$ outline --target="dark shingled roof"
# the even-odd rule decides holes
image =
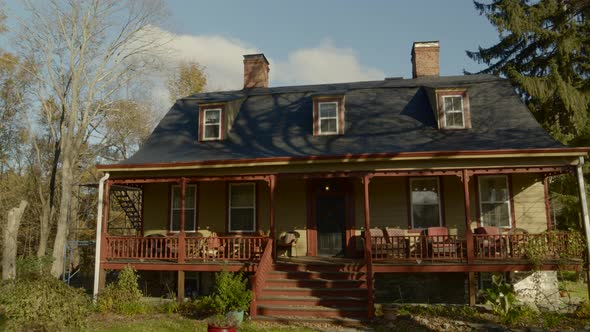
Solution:
[[[348,154],[418,152],[515,149],[558,148],[564,147],[548,135],[536,121],[525,105],[521,102],[508,81],[490,75],[469,75],[463,76],[410,79],[397,79],[378,81],[266,88],[198,94],[179,100],[164,117],[146,142],[136,154],[121,163],[126,165],[156,163],[187,162],[274,157],[332,156]],[[433,112],[429,103],[425,88],[450,88],[464,87],[468,89],[472,128],[463,130],[437,130]],[[224,141],[198,142],[198,104],[230,101],[244,98],[243,103]],[[345,125],[344,136],[313,136],[312,125],[312,96],[333,93],[345,93]]]

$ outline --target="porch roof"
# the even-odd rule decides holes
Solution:
[[[112,169],[156,164],[216,162],[278,158],[317,158],[364,155],[391,155],[413,153],[441,153],[493,151],[550,149],[560,151],[567,148],[547,134],[520,100],[507,80],[488,75],[471,75],[432,78],[387,80],[379,81],[254,89],[198,94],[177,101],[162,120],[147,141],[135,155],[117,165],[106,165],[99,168]],[[461,130],[439,130],[435,118],[425,88],[445,88],[450,87],[468,89],[472,128]],[[236,118],[223,141],[198,142],[198,105],[214,102],[233,101],[243,99]],[[345,128],[343,136],[314,136],[312,126],[312,98],[319,93],[327,94],[337,90],[345,95]]]

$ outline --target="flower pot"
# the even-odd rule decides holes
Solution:
[[[236,327],[221,327],[213,325],[208,325],[207,330],[209,332],[237,332]]]
[[[240,311],[230,311],[226,313],[226,317],[232,317],[235,321],[239,323],[243,322],[244,316],[244,311],[242,310]]]
[[[397,318],[398,310],[398,305],[394,304],[382,304],[382,310],[384,319],[389,320],[394,320]]]

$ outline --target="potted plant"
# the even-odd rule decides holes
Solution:
[[[229,319],[231,317],[239,323],[243,320],[245,310],[247,310],[252,299],[252,293],[248,288],[247,281],[242,272],[233,273],[224,270],[216,274],[212,294],[206,297],[201,301],[207,308],[204,309],[217,315],[223,315]]]
[[[233,316],[225,315],[221,315],[217,314],[219,315],[212,316],[207,319],[208,332],[236,332],[236,328],[239,323]]]

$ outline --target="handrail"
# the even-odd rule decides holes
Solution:
[[[272,257],[273,245],[273,238],[268,238],[258,266],[252,280],[252,287],[253,297],[250,306],[250,317],[256,317],[257,301],[266,282],[266,277],[272,266],[273,261]]]

